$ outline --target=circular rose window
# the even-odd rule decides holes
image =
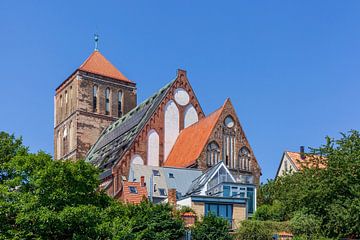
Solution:
[[[227,116],[224,121],[225,125],[229,128],[232,128],[234,125],[235,124],[233,118],[231,116]]]

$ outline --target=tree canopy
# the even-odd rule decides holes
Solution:
[[[343,237],[360,237],[360,136],[358,131],[351,131],[346,134],[342,134],[340,139],[326,138],[326,143],[322,146],[316,149],[312,149],[310,156],[322,156],[322,158],[315,157],[311,160],[315,163],[310,167],[305,166],[302,171],[286,175],[273,180],[268,181],[268,183],[261,186],[259,203],[263,205],[259,207],[255,216],[261,220],[289,220],[296,216],[299,219],[305,219],[299,217],[299,213],[307,216],[311,216],[311,221],[319,223],[322,234],[328,237],[338,238]],[[325,168],[318,167],[325,164]],[[280,209],[275,206],[281,205]]]
[[[28,149],[22,144],[22,140],[6,133],[0,132],[0,172],[2,177],[0,183],[0,239],[164,239],[176,239],[183,235],[184,229],[183,222],[168,204],[155,205],[146,201],[139,205],[123,204],[109,197],[103,192],[98,190],[99,182],[99,170],[91,165],[81,160],[75,162],[69,161],[53,161],[51,156],[43,152],[29,153]]]

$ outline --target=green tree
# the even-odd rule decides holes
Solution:
[[[322,233],[327,237],[336,238],[349,237],[360,238],[360,172],[360,135],[358,131],[351,131],[346,134],[342,134],[341,138],[337,140],[327,137],[326,144],[317,149],[312,149],[313,155],[309,155],[311,164],[305,165],[302,171],[281,177],[277,178],[276,181],[269,183],[269,187],[273,193],[272,202],[276,199],[282,203],[288,219],[292,218],[296,212],[302,211],[304,214],[317,216],[321,222]],[[325,169],[320,166],[326,165]],[[322,158],[316,157],[320,155]]]
[[[218,217],[210,213],[203,217],[202,221],[197,221],[195,224],[194,228],[192,229],[193,239],[196,240],[229,240],[233,239],[231,235],[229,233],[229,222],[226,220],[220,217]]]

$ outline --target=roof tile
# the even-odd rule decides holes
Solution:
[[[78,69],[79,70],[108,77],[127,82],[132,82],[127,78],[109,61],[98,51],[94,51],[84,62]]]

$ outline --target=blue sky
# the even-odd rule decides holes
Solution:
[[[93,49],[93,35],[96,31],[100,36],[100,51],[130,79],[137,83],[139,101],[144,99],[174,78],[177,67],[188,70],[188,76],[206,115],[222,105],[227,96],[231,98],[250,143],[261,166],[263,174],[262,181],[274,177],[283,151],[288,150],[297,151],[300,145],[316,147],[322,144],[326,135],[339,137],[339,133],[360,127],[359,97],[360,75],[360,1],[186,1],[43,1],[0,1],[1,88],[0,101],[0,129],[23,137],[25,143],[34,151],[41,149],[53,154],[53,101],[54,89],[86,59]]]

